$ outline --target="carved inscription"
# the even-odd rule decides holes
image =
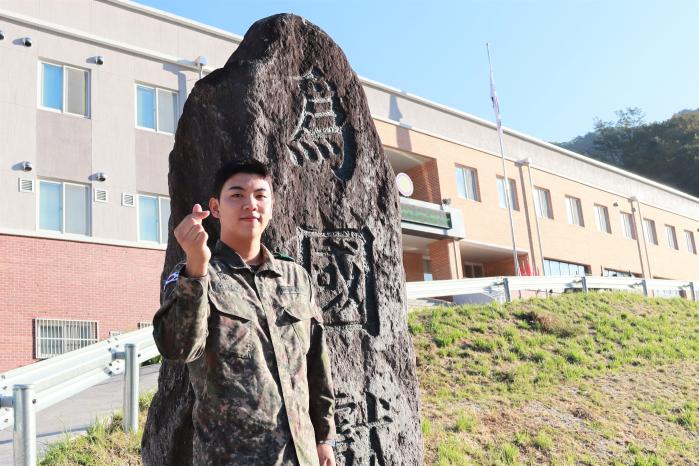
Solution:
[[[331,165],[334,173],[339,179],[346,181],[352,177],[356,161],[356,148],[354,130],[347,122],[346,113],[333,85],[326,80],[318,69],[313,68],[301,76],[293,78],[298,81],[302,105],[298,121],[287,147],[293,161],[298,165],[302,166],[307,163],[320,163],[327,160]]]
[[[392,400],[385,399],[368,392],[363,395],[350,395],[343,393],[336,394],[336,421],[338,437],[337,454],[343,458],[345,466],[361,465],[384,466],[388,463],[384,448],[389,446],[382,445],[381,438],[385,436],[382,431],[389,428],[394,418],[393,412],[394,408]]]
[[[347,329],[364,328],[370,335],[375,336],[379,334],[379,323],[375,301],[375,282],[373,268],[372,235],[367,231],[347,230],[334,230],[322,232],[308,231],[300,228],[297,236],[299,243],[299,260],[309,272],[316,288],[316,300],[323,312],[324,323],[328,326]]]

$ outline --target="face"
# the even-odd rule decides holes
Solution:
[[[221,228],[221,236],[223,240],[243,241],[259,239],[272,218],[272,194],[271,187],[268,181],[259,175],[243,173],[239,173],[234,175],[225,182],[221,191],[219,199],[211,198],[209,204],[212,215],[220,220]]]

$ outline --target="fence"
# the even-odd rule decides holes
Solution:
[[[621,290],[642,292],[647,296],[670,293],[674,295],[685,295],[689,300],[699,301],[699,282],[688,281],[653,279],[641,279],[633,277],[548,276],[502,277],[428,281],[424,282],[406,282],[406,291],[409,299],[449,297],[481,293],[490,295],[495,294],[502,294],[505,300],[509,301],[513,299],[515,291],[530,291],[551,293],[562,292],[570,290],[578,290],[585,292],[595,289],[606,290]]]
[[[152,328],[147,327],[136,331],[112,337],[108,339],[62,355],[0,374],[0,430],[14,426],[13,452],[15,465],[34,465],[37,459],[36,450],[36,412],[68,398],[115,375],[124,373],[124,428],[127,432],[138,429],[138,387],[139,363],[159,355],[152,336]],[[498,277],[406,283],[407,298],[412,299],[457,296],[479,293],[503,295],[505,300],[510,301],[515,291],[563,292],[567,290],[578,290],[585,292],[595,289],[625,290],[642,292],[647,295],[659,292],[684,293],[690,299],[698,301],[699,282],[619,277],[562,276],[558,277]]]

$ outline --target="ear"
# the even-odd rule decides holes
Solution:
[[[213,197],[211,197],[208,204],[212,216],[218,219],[220,219],[219,205],[219,202],[217,198]]]

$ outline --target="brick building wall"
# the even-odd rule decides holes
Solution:
[[[38,317],[64,319],[97,320],[100,340],[107,338],[110,330],[129,331],[136,329],[138,322],[151,320],[158,307],[160,276],[164,259],[164,251],[39,238],[1,235],[0,243],[0,294],[3,298],[2,308],[4,324],[0,331],[0,370],[6,370],[34,362],[34,319]]]
[[[453,239],[445,239],[432,242],[429,246],[429,250],[433,279],[437,280],[463,278],[463,274],[461,268],[461,256],[459,248],[455,246]]]
[[[440,186],[440,182],[437,170],[437,161],[434,159],[423,164],[408,170],[406,172],[413,182],[414,187],[414,191],[411,198],[432,203],[441,204],[442,198]]]
[[[403,262],[405,273],[405,278],[407,282],[416,281],[422,281],[424,277],[423,272],[422,255],[417,253],[409,253],[403,252]]]

